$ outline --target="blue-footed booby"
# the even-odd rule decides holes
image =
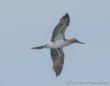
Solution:
[[[44,45],[36,47],[32,47],[31,49],[38,49],[49,48],[50,50],[51,57],[53,61],[53,70],[55,71],[56,75],[56,77],[59,76],[62,70],[64,62],[64,56],[63,47],[67,46],[73,43],[79,43],[83,44],[85,43],[81,42],[75,38],[71,38],[67,39],[65,37],[65,31],[67,27],[68,27],[70,22],[70,18],[68,13],[64,13],[66,14],[59,20],[59,22],[54,29],[53,32],[51,39],[52,40],[48,43]]]

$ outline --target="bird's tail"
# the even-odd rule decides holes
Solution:
[[[30,49],[42,49],[46,47],[48,45],[41,45],[43,46],[33,47]]]

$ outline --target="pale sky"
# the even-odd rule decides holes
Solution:
[[[67,81],[82,82],[106,82],[109,84],[101,84],[101,86],[109,86],[110,82],[110,0],[52,0],[0,0],[0,86],[69,86],[73,86],[73,83],[68,84]],[[53,62],[52,62],[49,49],[36,50],[32,50],[29,48],[36,46],[42,45],[50,41],[54,27],[58,24],[59,20],[67,11],[70,16],[70,24],[66,31],[65,36],[67,38],[76,38],[81,41],[85,43],[85,45],[79,44],[73,44],[64,48],[65,57],[63,69],[60,75],[57,78],[52,68]],[[99,86],[99,84],[93,84],[87,83],[89,84],[83,84],[82,86]],[[78,82],[77,86],[81,86]]]

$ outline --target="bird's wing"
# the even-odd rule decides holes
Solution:
[[[65,39],[65,31],[68,25],[69,25],[70,19],[69,14],[67,12],[60,20],[59,22],[54,29],[53,32],[52,36],[51,41],[62,39]]]
[[[64,56],[63,49],[62,48],[59,48],[55,49],[50,49],[51,57],[53,61],[53,70],[55,71],[56,75],[56,77],[59,76],[62,70],[64,62]]]

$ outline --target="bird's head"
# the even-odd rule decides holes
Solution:
[[[82,42],[81,42],[75,38],[69,38],[71,39],[66,39],[71,43],[77,43],[86,44]]]

